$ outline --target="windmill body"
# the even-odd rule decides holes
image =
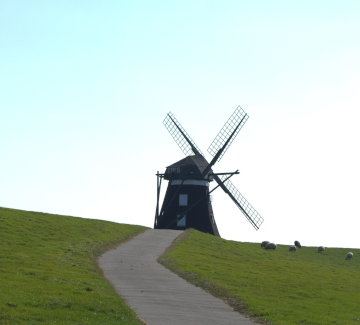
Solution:
[[[180,230],[191,228],[217,236],[220,236],[217,228],[209,194],[219,187],[228,195],[257,231],[264,220],[258,213],[233,185],[229,178],[238,173],[238,171],[226,173],[214,173],[212,168],[216,162],[219,162],[249,117],[239,106],[225,124],[209,147],[208,151],[213,157],[209,164],[204,155],[184,129],[172,114],[168,113],[163,123],[175,141],[187,157],[167,167],[164,174],[157,173],[157,202],[154,226],[155,229],[176,229]],[[161,209],[159,212],[159,198],[162,179],[168,180],[168,185]],[[214,180],[218,185],[213,189],[209,191],[209,185]]]
[[[168,186],[160,213],[155,224],[155,228],[160,229],[176,229],[181,230],[189,228],[193,228],[219,237],[219,233],[216,224],[211,203],[209,191],[209,184],[213,179],[213,173],[211,169],[204,175],[202,175],[209,164],[202,155],[191,155],[167,167],[163,178],[168,181]]]

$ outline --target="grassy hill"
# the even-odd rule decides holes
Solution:
[[[116,294],[113,288],[102,276],[96,265],[96,258],[105,251],[123,242],[144,231],[144,227],[120,224],[103,221],[0,208],[0,324],[142,324],[134,313]]]
[[[182,236],[161,258],[160,262],[171,270],[195,285],[200,286],[215,295],[225,300],[236,309],[256,319],[260,322],[266,324],[360,324],[360,250],[356,249],[336,248],[326,248],[323,254],[317,252],[317,247],[303,247],[294,253],[288,252],[289,246],[278,245],[276,251],[266,251],[260,248],[260,244],[229,241],[193,230],[188,230]],[[354,253],[353,260],[344,260],[349,251]]]

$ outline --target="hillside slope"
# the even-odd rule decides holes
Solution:
[[[111,222],[32,212],[4,208],[0,208],[0,324],[116,324],[142,324],[134,313],[116,294],[114,290],[103,277],[96,265],[96,258],[106,250],[116,246],[123,242],[144,231],[145,227],[120,224]]]
[[[336,248],[326,248],[323,254],[317,252],[317,247],[305,247],[298,249],[296,253],[289,252],[289,246],[279,245],[275,251],[266,251],[260,248],[260,244],[229,241],[193,230],[189,230],[184,233],[183,239],[172,247],[161,257],[160,262],[171,270],[194,284],[202,287],[213,294],[225,300],[236,309],[243,313],[251,316],[263,323],[272,324],[360,324],[360,250],[356,249]],[[353,260],[344,260],[349,251],[354,253]]]

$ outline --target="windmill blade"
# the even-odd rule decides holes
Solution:
[[[199,154],[203,156],[205,156],[203,154],[188,134],[174,116],[171,112],[169,112],[163,122],[164,125],[167,129],[175,141],[186,156],[188,156],[194,154]]]
[[[220,177],[214,177],[217,182],[230,197],[252,225],[257,231],[259,229],[264,220],[256,210],[251,205],[241,194],[236,188],[230,180],[224,180],[228,177],[225,175]]]
[[[214,162],[220,161],[223,156],[243,126],[246,122],[249,116],[247,114],[240,106],[238,106],[213,141],[207,150],[214,158],[221,149],[223,151],[219,155]]]

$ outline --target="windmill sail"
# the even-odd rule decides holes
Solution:
[[[247,114],[240,106],[238,106],[213,141],[207,150],[214,158],[219,151],[222,150],[221,154],[217,157],[216,161],[220,161],[223,156],[243,126],[246,122],[249,116]]]
[[[215,177],[215,179],[223,189],[230,197],[252,225],[257,231],[259,229],[264,220],[260,215],[242,195],[236,188],[230,180],[226,180],[226,176]],[[220,185],[219,180],[221,183]]]
[[[209,164],[203,154],[185,130],[170,111],[166,116],[163,123],[177,144],[186,156],[195,161],[184,164],[184,159],[170,166],[168,166],[165,173],[160,176],[169,181],[162,208],[159,216],[157,204],[154,228],[159,229],[183,229],[190,227],[219,236],[212,209],[211,201],[202,198],[209,198],[209,183],[214,179],[218,184],[229,196],[255,229],[259,229],[264,220],[259,214],[241,194],[229,180],[229,173],[223,173],[224,177],[220,178],[220,174],[213,173],[212,166],[221,159],[249,117],[239,105],[218,134],[210,146],[208,151],[213,157]],[[190,202],[199,202],[188,207],[188,197]],[[199,165],[199,159],[205,163]]]
[[[199,154],[203,156],[204,157],[203,153],[200,150],[188,134],[174,116],[171,112],[169,112],[163,122],[164,125],[167,129],[175,141],[186,156],[188,156],[194,154]]]

